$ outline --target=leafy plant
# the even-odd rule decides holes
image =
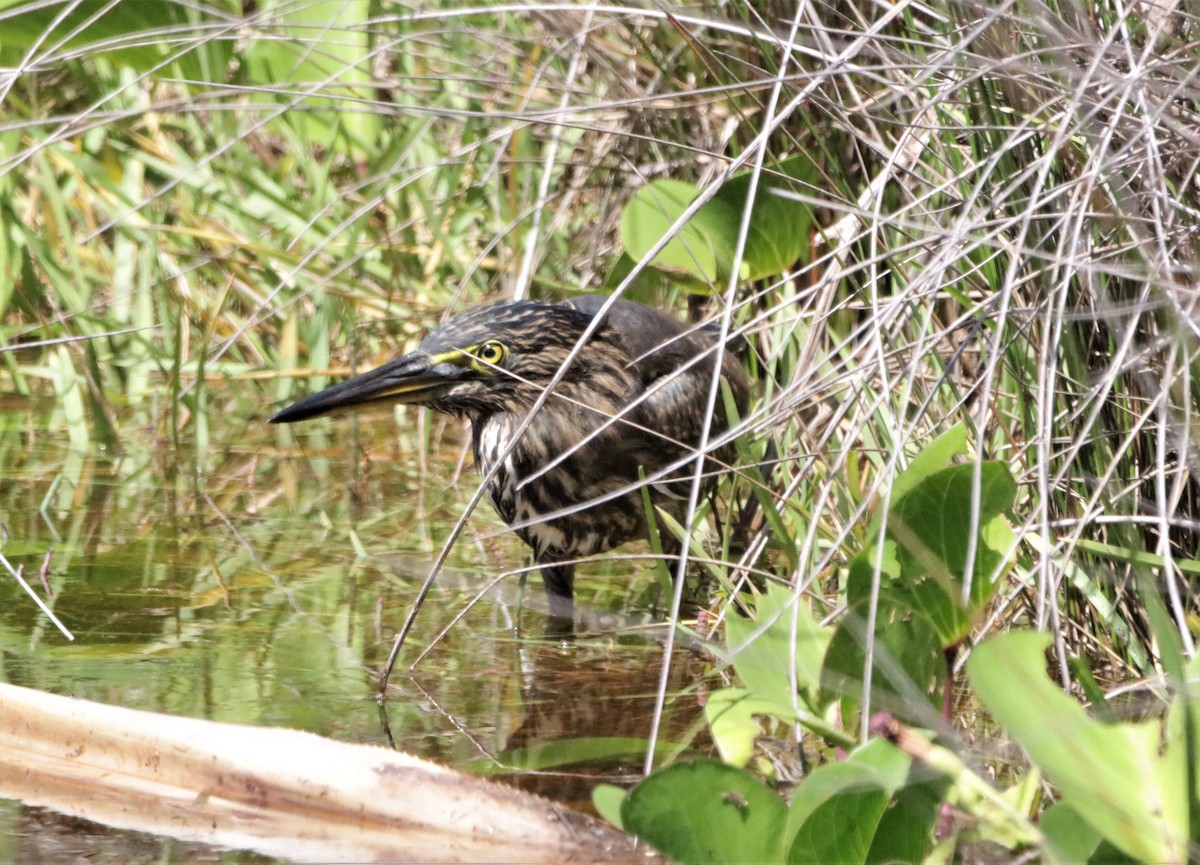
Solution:
[[[1045,677],[1045,652],[1051,641],[1047,634],[1014,632],[992,638],[975,648],[968,666],[971,686],[1008,735],[1020,744],[1061,797],[1041,818],[1051,862],[1107,862],[1182,863],[1191,861],[1190,847],[1198,840],[1196,776],[1198,723],[1186,678],[1175,680],[1182,686],[1166,718],[1109,724],[1089,717],[1082,706]],[[1193,681],[1200,669],[1195,659],[1179,671]]]
[[[743,172],[729,179],[681,226],[674,228],[702,191],[694,183],[673,179],[659,179],[639,188],[624,207],[619,230],[624,252],[606,280],[611,287],[623,280],[636,262],[644,258],[665,239],[667,244],[649,261],[649,267],[692,292],[705,293],[724,286],[731,276],[744,216],[749,207],[744,246],[736,276],[742,282],[776,277],[790,270],[809,250],[813,221],[811,207],[798,201],[798,190],[811,189],[818,178],[815,164],[807,156],[795,156],[773,165],[765,172]],[[648,276],[638,285],[654,286],[653,276]],[[749,199],[753,187],[756,197]]]
[[[838,730],[837,711],[850,712],[860,703],[868,645],[873,645],[871,707],[929,722],[928,692],[945,673],[944,652],[962,641],[1001,583],[1013,554],[1014,539],[1006,517],[1017,491],[1008,470],[998,463],[947,465],[966,445],[965,431],[958,426],[931,442],[896,480],[890,510],[876,519],[849,567],[847,591],[848,611],[836,627],[818,624],[807,601],[781,586],[770,587],[756,598],[753,618],[731,617],[726,626],[726,659],[737,672],[742,686],[710,694],[705,710],[723,757],[734,765],[745,765],[751,757],[753,739],[761,732],[760,715],[799,724],[844,747],[850,740]],[[878,597],[875,633],[866,634],[867,608],[873,595]],[[967,552],[975,546],[972,580],[964,580]],[[873,589],[876,556],[879,560],[879,591]]]
[[[618,788],[600,787],[593,798],[601,812],[613,822],[650,843],[677,862],[689,864],[741,862],[770,863],[872,863],[921,861],[937,811],[937,789],[910,777],[912,765],[906,756],[881,740],[856,749],[845,761],[820,766],[803,782],[787,805],[769,788],[744,771],[718,762],[700,761],[680,763],[657,772],[622,797]]]
[[[864,671],[868,668],[867,646],[873,646],[870,663],[871,706],[906,717],[928,722],[923,694],[949,671],[953,656],[1002,583],[1014,553],[1015,539],[1006,517],[1015,500],[1016,486],[1006,466],[996,462],[949,465],[951,459],[966,448],[966,429],[957,425],[935,440],[896,478],[889,510],[876,521],[862,549],[850,562],[846,585],[847,612],[836,629],[822,674],[823,686],[837,694],[861,696]],[[949,679],[942,711],[948,711]],[[868,632],[873,603],[875,627]],[[947,659],[939,671],[939,654]]]

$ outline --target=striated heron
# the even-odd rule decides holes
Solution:
[[[686,457],[695,454],[703,429],[716,360],[740,414],[745,411],[750,390],[745,372],[730,352],[717,350],[718,333],[710,326],[689,328],[667,313],[630,301],[616,300],[515,444],[514,434],[575,347],[607,298],[589,295],[557,304],[529,301],[501,302],[460,313],[429,333],[416,350],[297,402],[271,417],[270,423],[289,423],[375,402],[418,404],[470,420],[476,465],[491,479],[487,492],[496,511],[534,551],[554,617],[573,615],[574,560],[608,550],[646,534],[648,525],[639,479],[649,480],[651,501],[679,520],[683,519],[692,467]],[[714,441],[728,426],[720,393],[709,433]],[[714,453],[716,462],[729,462],[734,450],[727,444]]]

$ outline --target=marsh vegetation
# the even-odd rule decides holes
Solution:
[[[1200,836],[1195,677],[1197,251],[1200,22],[1176,3],[702,3],[689,7],[355,2],[80,3],[0,3],[0,551],[78,638],[70,645],[17,587],[3,588],[0,668],[8,681],[184,714],[300,727],[355,741],[384,741],[372,698],[373,680],[419,585],[476,489],[459,424],[410,409],[321,422],[301,433],[264,425],[276,407],[408,348],[444,315],[490,299],[618,293],[732,332],[756,392],[736,424],[738,459],[682,524],[702,593],[684,608],[648,545],[581,567],[575,598],[591,617],[576,644],[540,642],[536,592],[520,589],[526,553],[482,507],[456,539],[403,662],[421,661],[389,700],[394,744],[447,762],[542,783],[548,769],[584,765],[556,795],[618,821],[680,861],[922,861],[929,855],[1041,856],[1047,861],[1186,862]],[[3,812],[17,838],[33,820],[15,805]],[[627,711],[622,684],[646,700]]]

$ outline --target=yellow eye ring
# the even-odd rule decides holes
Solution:
[[[507,356],[507,349],[502,343],[493,340],[484,343],[478,349],[475,356],[486,365],[495,366],[501,364]]]

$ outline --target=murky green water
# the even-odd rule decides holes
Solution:
[[[592,629],[572,642],[545,639],[540,578],[533,576],[522,593],[518,576],[496,577],[524,566],[527,553],[484,506],[473,518],[421,613],[401,661],[383,714],[375,702],[376,678],[415,594],[476,482],[459,428],[409,412],[398,425],[389,415],[315,422],[292,430],[265,425],[266,409],[206,418],[208,448],[161,433],[151,420],[117,427],[118,446],[71,448],[53,404],[10,400],[0,405],[0,552],[45,596],[38,574],[46,560],[47,603],[77,639],[68,643],[6,573],[0,583],[0,675],[10,683],[136,708],[222,721],[293,727],[347,741],[388,745],[473,772],[494,774],[567,803],[584,806],[597,774],[620,778],[639,772],[663,653],[648,625],[657,586],[651,570],[626,561],[600,563],[582,573],[577,597]],[[60,861],[64,851],[98,862],[165,861],[263,861],[255,855],[212,851],[130,833],[119,833],[10,802],[0,804],[0,861]],[[688,690],[704,670],[702,658],[676,656],[664,739],[702,749],[699,698]],[[406,668],[423,649],[427,653],[411,674]]]

